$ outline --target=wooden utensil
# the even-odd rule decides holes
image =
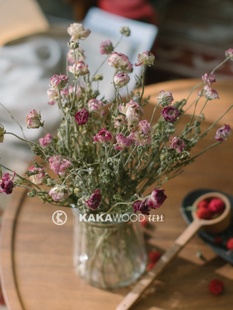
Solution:
[[[179,252],[184,246],[194,235],[200,228],[207,230],[212,233],[220,232],[226,229],[230,225],[231,217],[231,205],[229,199],[224,195],[218,192],[211,192],[200,196],[193,204],[195,210],[192,212],[193,220],[192,222],[185,230],[175,241],[172,247],[163,254],[160,259],[152,269],[144,276],[139,281],[132,290],[131,290],[117,307],[116,310],[125,310],[130,308],[140,297],[147,288],[152,284],[155,279],[163,270],[167,265]],[[225,204],[225,208],[223,213],[217,217],[213,219],[203,220],[205,219],[199,219],[196,215],[195,208],[200,201],[211,197],[215,197],[219,198],[223,200]]]

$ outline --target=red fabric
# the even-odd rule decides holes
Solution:
[[[113,14],[132,19],[144,21],[148,22],[152,24],[157,24],[157,19],[156,12],[152,5],[150,4],[148,0],[110,0],[112,1],[106,0],[98,0],[97,4],[99,8]]]

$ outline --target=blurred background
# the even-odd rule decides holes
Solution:
[[[83,19],[90,7],[97,6],[112,13],[150,23],[155,23],[158,27],[158,33],[153,50],[157,58],[154,69],[149,70],[147,83],[151,83],[169,80],[171,79],[193,77],[200,77],[206,69],[211,68],[223,58],[223,54],[225,50],[233,45],[233,0],[184,0],[130,0],[128,1],[116,0],[109,1],[105,0],[37,0],[43,11],[50,20],[54,17],[72,19],[79,21]],[[221,77],[228,78],[233,73],[233,65],[229,64],[219,72]]]

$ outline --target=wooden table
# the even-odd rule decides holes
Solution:
[[[61,226],[55,225],[52,220],[52,215],[58,208],[43,204],[37,199],[26,197],[24,190],[16,189],[14,195],[5,212],[2,227],[1,250],[1,279],[8,310],[113,310],[130,288],[109,292],[89,286],[75,274],[72,263],[72,232],[73,218],[70,209],[59,208],[65,211],[68,217],[67,222]],[[233,283],[230,279],[233,275],[233,268],[216,255],[199,237],[195,236],[180,254],[166,269],[155,282],[155,284],[135,306],[134,310],[177,309],[193,310],[200,309],[232,309],[233,295]],[[162,251],[169,247],[177,236],[185,229],[186,225],[181,215],[180,210],[181,201],[189,192],[199,188],[208,188],[221,190],[229,194],[233,192],[233,137],[231,136],[227,141],[199,158],[196,162],[187,168],[183,174],[167,183],[165,187],[168,198],[159,213],[164,215],[165,223],[155,223],[153,230],[149,232],[153,237],[148,241],[157,249]],[[233,102],[233,81],[226,81],[215,84],[222,99],[209,103],[210,119],[217,115]],[[148,86],[145,94],[151,93],[154,100],[160,90],[172,91],[175,98],[180,99],[187,95],[187,91],[196,81],[174,81]],[[220,278],[225,282],[226,290],[222,296],[213,296],[208,291],[208,282],[214,278]],[[232,112],[220,123],[233,123]],[[209,137],[199,144],[202,148],[213,137]],[[205,261],[197,257],[198,250],[204,254]]]

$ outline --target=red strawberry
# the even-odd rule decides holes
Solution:
[[[197,206],[197,208],[207,208],[208,206],[208,201],[207,200],[203,200],[199,202]]]
[[[212,215],[212,214],[208,208],[199,208],[196,212],[197,217],[201,219],[211,219]]]
[[[233,236],[231,239],[230,237],[227,241],[226,246],[228,250],[233,250]]]
[[[221,294],[223,292],[224,288],[224,284],[221,280],[217,279],[214,279],[210,281],[209,286],[209,290],[212,294],[217,295]]]
[[[223,201],[219,198],[212,198],[210,202],[209,201],[208,209],[214,214],[219,214],[223,212],[224,211],[225,205]]]

